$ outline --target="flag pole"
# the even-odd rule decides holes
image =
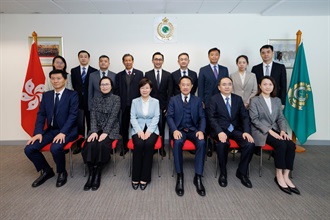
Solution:
[[[33,40],[37,46],[37,34],[34,30],[32,33]]]
[[[302,33],[299,29],[296,34],[296,53],[297,55],[298,48],[301,42],[301,37]],[[298,153],[305,152],[306,150],[306,149],[299,145],[296,145],[296,152],[300,152]],[[296,137],[295,133],[292,130],[292,139],[295,144],[297,140]]]

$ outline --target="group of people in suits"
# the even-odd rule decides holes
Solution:
[[[86,131],[85,127],[78,129],[78,117],[84,127],[86,121],[88,134],[82,152],[83,160],[88,165],[89,175],[83,190],[97,190],[100,186],[102,167],[110,160],[111,143],[121,135],[123,143],[122,156],[128,151],[129,130],[131,129],[132,139],[134,144],[132,185],[133,189],[145,189],[151,180],[151,171],[154,146],[159,136],[164,137],[165,121],[167,121],[173,145],[174,162],[177,178],[175,190],[178,196],[184,196],[183,154],[182,149],[186,139],[192,141],[196,147],[195,156],[195,174],[193,182],[199,195],[205,196],[206,192],[202,180],[205,155],[212,156],[213,145],[219,159],[220,175],[218,182],[221,187],[227,187],[227,163],[229,144],[229,139],[235,140],[241,148],[241,158],[236,174],[244,186],[251,188],[252,184],[248,175],[248,167],[256,147],[263,146],[266,142],[275,148],[274,156],[276,171],[275,181],[281,190],[287,193],[300,193],[288,176],[293,167],[295,145],[286,133],[285,119],[282,113],[286,91],[286,73],[284,65],[273,62],[273,46],[265,45],[259,49],[263,63],[253,67],[251,73],[247,71],[248,57],[243,54],[235,59],[239,70],[229,76],[227,67],[219,65],[220,51],[217,47],[208,51],[209,64],[201,68],[199,74],[189,69],[189,55],[185,53],[178,54],[178,62],[180,69],[172,73],[163,70],[164,55],[159,52],[154,53],[152,57],[153,69],[145,73],[132,67],[135,59],[131,54],[125,54],[122,59],[125,69],[117,74],[109,71],[110,59],[105,54],[99,57],[99,71],[89,65],[90,54],[83,50],[78,53],[79,65],[71,70],[71,79],[66,71],[66,63],[64,57],[58,56],[53,59],[53,69],[48,76],[53,89],[44,93],[41,103],[36,124],[35,134],[28,142],[24,152],[42,174],[32,183],[33,188],[39,186],[55,174],[40,152],[41,148],[51,142],[51,151],[59,173],[56,186],[60,187],[66,183],[67,177],[63,147],[69,141],[77,137],[78,133],[84,135]],[[164,141],[162,137],[161,155],[165,156]],[[78,144],[75,153],[80,153],[82,144]],[[207,140],[212,140],[209,149],[205,148]],[[57,115],[60,104],[61,114]],[[47,127],[41,126],[47,121]],[[70,85],[75,90],[70,92]],[[198,88],[198,96],[194,96]]]

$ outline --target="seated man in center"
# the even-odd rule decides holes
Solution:
[[[193,142],[196,146],[195,163],[195,176],[193,182],[196,187],[197,193],[202,196],[205,196],[205,189],[202,183],[202,177],[204,164],[205,150],[205,145],[204,134],[206,125],[206,121],[201,99],[189,93],[193,86],[192,79],[188,76],[182,76],[179,82],[179,85],[181,93],[171,98],[169,102],[167,114],[167,120],[170,132],[172,134],[174,141],[173,151],[175,168],[177,173],[177,181],[175,190],[178,196],[183,196],[184,192],[183,178],[183,165],[182,150],[185,140],[187,139]]]
[[[207,112],[211,128],[211,137],[216,141],[216,148],[219,160],[220,172],[220,176],[218,182],[221,187],[227,187],[227,171],[226,166],[228,157],[229,139],[232,139],[237,142],[241,149],[241,156],[239,166],[236,172],[236,176],[240,179],[242,184],[248,188],[252,188],[252,184],[248,177],[248,166],[254,153],[254,141],[251,135],[249,115],[245,107],[241,97],[232,93],[233,84],[231,79],[228,77],[224,77],[219,81],[218,88],[220,92],[211,97],[207,108]]]

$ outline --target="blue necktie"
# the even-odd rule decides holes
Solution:
[[[186,71],[183,71],[183,76],[186,76]]]
[[[269,71],[269,65],[266,65],[266,71],[265,76],[270,76]]]
[[[157,70],[157,83],[158,89],[160,84],[160,79],[159,70]]]
[[[58,111],[58,109],[59,97],[60,93],[56,93],[54,108],[53,116],[53,120],[52,127],[57,128],[58,128],[58,124],[57,122],[56,115]]]
[[[85,70],[87,69],[85,67],[81,68],[83,69],[81,77],[82,79],[83,84],[84,84],[87,74]]]
[[[214,75],[217,80],[218,78],[218,72],[216,66],[214,66]]]
[[[226,97],[226,105],[230,118],[231,116],[231,108],[229,103],[229,99],[230,98]],[[228,128],[228,131],[232,132],[234,129],[233,125],[231,123]]]

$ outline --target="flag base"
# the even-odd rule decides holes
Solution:
[[[295,152],[300,153],[302,153],[306,151],[307,150],[299,145],[296,145],[296,149]]]

